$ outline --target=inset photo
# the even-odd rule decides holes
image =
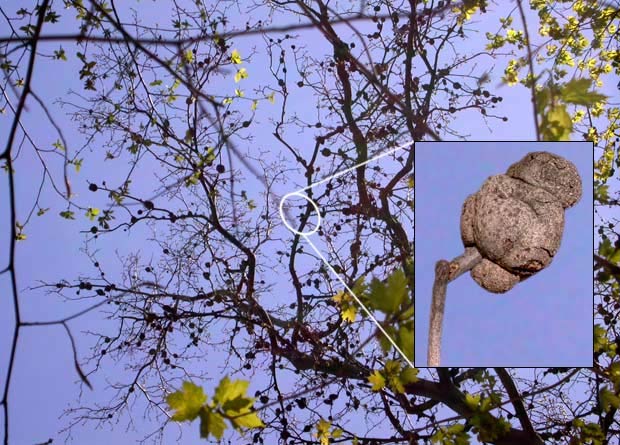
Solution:
[[[415,144],[415,290],[415,363],[417,367],[592,367],[593,309],[593,268],[591,254],[593,247],[593,145],[589,142],[430,142]]]

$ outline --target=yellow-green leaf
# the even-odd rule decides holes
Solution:
[[[475,410],[477,409],[480,402],[480,394],[478,394],[474,395],[469,393],[465,395],[465,402],[470,409]]]
[[[564,105],[558,105],[549,110],[547,114],[543,119],[541,123],[541,132],[544,140],[564,141],[569,139],[571,133],[573,128],[572,120]]]
[[[231,423],[235,429],[244,428],[261,428],[265,426],[261,419],[258,416],[256,412],[250,412],[245,413],[241,413],[238,417],[234,417],[230,418]]]
[[[202,388],[188,381],[187,381],[182,384],[182,389],[168,395],[166,400],[171,409],[177,411],[172,415],[172,420],[179,421],[193,420],[198,416],[202,407],[207,402],[207,398]]]
[[[249,385],[248,381],[241,380],[237,380],[231,381],[226,375],[220,382],[218,386],[215,391],[213,398],[215,402],[224,405],[228,401],[234,400],[236,398],[245,396],[246,391]]]
[[[404,386],[411,383],[415,383],[418,379],[417,374],[418,376],[419,370],[418,369],[407,366],[400,374],[400,379]]]
[[[357,313],[357,305],[353,304],[352,297],[344,290],[340,290],[333,298],[332,296],[333,301],[339,305],[342,319],[346,321],[351,322],[355,321]]]
[[[238,50],[236,49],[235,48],[232,52],[231,57],[231,62],[234,64],[240,64],[242,63],[242,59],[240,54]]]
[[[216,439],[220,440],[223,436],[226,426],[224,419],[221,415],[205,407],[205,408],[200,411],[200,416],[201,420],[200,431],[201,438],[208,438],[211,433]]]
[[[564,102],[569,103],[586,106],[591,106],[598,102],[603,101],[608,97],[594,91],[589,91],[592,83],[592,79],[584,78],[579,79],[573,79],[565,84],[561,89],[561,95]]]
[[[67,219],[73,220],[75,219],[74,212],[72,211],[66,210],[68,211],[63,211],[59,213],[62,218]]]
[[[323,419],[321,419],[316,425],[317,431],[315,435],[319,440],[321,445],[328,445],[329,443],[330,434],[329,430],[331,423]]]
[[[275,92],[273,92],[267,96],[266,97],[269,101],[270,103],[274,104],[275,102]]]
[[[411,360],[413,360],[413,354],[414,334],[413,329],[411,329],[407,326],[404,325],[399,328],[398,333],[398,339],[397,343],[402,352],[406,355],[405,356]]]
[[[604,412],[608,412],[610,409],[612,407],[616,409],[620,408],[620,397],[612,392],[607,388],[605,387],[601,389],[599,395],[599,399],[601,408]]]
[[[239,81],[248,77],[248,74],[246,68],[240,68],[235,75],[234,79],[236,84],[237,83],[240,82]]]
[[[368,378],[368,382],[372,385],[371,388],[374,391],[378,391],[384,388],[386,383],[384,376],[377,370],[375,370]]]
[[[93,221],[95,218],[100,212],[101,211],[97,208],[88,208],[86,215],[89,219],[89,220]]]
[[[186,50],[184,54],[184,61],[188,63],[190,63],[194,61],[194,54],[192,50]]]
[[[347,307],[342,309],[341,312],[341,317],[346,321],[351,323],[355,321],[357,313],[357,310],[355,305],[349,304]]]

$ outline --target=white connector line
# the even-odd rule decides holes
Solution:
[[[310,240],[309,236],[313,234],[319,229],[321,221],[320,212],[317,204],[305,194],[303,192],[321,184],[343,175],[361,166],[377,160],[415,143],[412,141],[394,148],[363,162],[314,183],[296,191],[288,193],[282,197],[279,207],[279,212],[282,220],[287,228],[292,232],[303,237],[310,245],[316,253],[322,260],[332,273],[341,283],[367,315],[375,324],[380,331],[388,340],[405,361],[413,368],[414,364],[404,353],[389,334],[385,330],[374,316],[349,287]],[[312,204],[317,214],[317,223],[311,231],[305,232],[301,232],[292,227],[285,218],[283,207],[285,200],[292,196],[298,196],[305,199]]]

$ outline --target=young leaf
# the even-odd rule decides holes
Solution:
[[[481,396],[478,394],[475,395],[467,393],[465,396],[465,402],[467,406],[473,410],[477,410],[478,406],[479,405]]]
[[[234,79],[236,84],[237,83],[240,82],[239,81],[248,77],[248,74],[246,68],[240,68],[235,75]]]
[[[357,306],[353,303],[352,298],[345,290],[341,290],[331,299],[339,305],[341,311],[341,315],[342,319],[346,321],[351,322],[355,321],[357,313]]]
[[[73,220],[75,219],[74,214],[74,212],[72,211],[66,210],[68,211],[63,211],[59,213],[62,218]]]
[[[401,326],[398,331],[398,340],[397,342],[399,347],[407,357],[411,360],[413,360],[413,354],[414,334],[413,330],[408,328],[407,326]]]
[[[371,388],[374,391],[378,391],[384,388],[386,383],[384,376],[377,370],[375,370],[368,378],[368,382],[372,385]]]
[[[253,402],[252,399],[239,396],[235,399],[229,400],[222,405],[222,410],[225,412],[240,412],[245,409],[251,406]],[[230,414],[233,415],[235,414]]]
[[[249,385],[249,381],[239,380],[231,381],[226,375],[220,382],[218,386],[215,391],[213,398],[214,402],[218,404],[224,405],[228,401],[244,396]]]
[[[192,50],[189,49],[185,51],[184,56],[184,61],[188,63],[192,63],[194,60],[194,54]]]
[[[573,79],[565,84],[561,89],[561,96],[565,103],[569,103],[586,106],[591,106],[598,102],[603,101],[608,97],[594,91],[588,91],[592,83],[592,79],[584,78],[580,79]]]
[[[204,409],[200,410],[200,417],[201,421],[200,428],[200,432],[201,438],[208,438],[211,433],[216,439],[220,440],[223,436],[226,426],[223,417],[219,414],[205,407]]]
[[[315,435],[319,440],[321,445],[328,445],[329,443],[330,433],[329,429],[331,425],[331,422],[321,419],[316,425],[317,431]]]
[[[242,59],[238,50],[236,49],[235,48],[232,52],[231,57],[231,62],[234,64],[240,64],[242,63]]]
[[[241,413],[241,415],[236,416],[229,419],[231,423],[235,429],[246,428],[261,428],[265,426],[261,419],[258,416],[256,412],[247,411],[247,413]]]
[[[417,374],[418,376],[419,370],[418,369],[407,366],[400,374],[400,380],[404,386],[411,383],[415,383],[418,379]]]
[[[182,389],[167,396],[166,400],[171,409],[177,411],[172,415],[172,420],[179,421],[194,420],[199,414],[203,405],[207,402],[207,398],[202,388],[188,381],[187,381],[182,384]]]
[[[86,215],[89,219],[89,220],[93,221],[98,214],[99,216],[100,210],[97,208],[88,208]]]
[[[341,315],[342,319],[346,321],[351,323],[355,321],[357,313],[356,305],[350,304],[346,307],[341,310]]]
[[[392,273],[388,278],[386,292],[392,296],[393,304],[392,308],[392,312],[396,312],[402,303],[405,299],[407,295],[407,279],[402,269],[399,268]]]
[[[389,276],[386,285],[376,278],[371,281],[370,288],[370,295],[372,307],[385,313],[390,314],[396,313],[401,304],[407,296],[407,280],[402,270],[398,269]]]
[[[543,119],[541,123],[541,132],[544,140],[564,141],[569,139],[571,133],[573,128],[572,120],[564,105],[558,105],[548,111],[547,115]]]

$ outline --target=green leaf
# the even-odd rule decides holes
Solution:
[[[243,397],[238,397],[228,401],[221,405],[224,412],[233,411],[238,413],[252,405],[253,401],[252,399]]]
[[[65,151],[64,145],[62,143],[60,139],[57,139],[53,144],[52,142],[52,146],[56,148],[60,151]]]
[[[100,210],[97,208],[88,208],[86,215],[89,219],[89,220],[93,221],[98,214],[99,216]]]
[[[329,440],[331,436],[329,429],[330,429],[331,423],[328,421],[321,418],[316,425],[317,432],[315,433],[315,437],[319,440],[321,445],[329,445]]]
[[[235,75],[234,79],[236,84],[237,83],[239,82],[243,79],[245,79],[249,76],[248,75],[246,68],[240,68]]]
[[[190,49],[189,49],[185,51],[184,56],[184,61],[188,63],[192,63],[194,60],[194,54],[192,50]]]
[[[231,62],[234,64],[240,64],[242,63],[242,59],[240,54],[238,50],[236,49],[235,48],[232,52],[231,57]]]
[[[468,407],[473,410],[476,411],[480,402],[480,397],[481,399],[480,393],[475,395],[467,393],[465,396],[465,402]]]
[[[620,249],[616,249],[612,244],[609,238],[605,237],[599,244],[598,253],[603,257],[607,258],[610,262],[615,263],[620,262]]]
[[[564,105],[559,105],[550,109],[547,114],[543,117],[540,130],[543,140],[562,141],[569,140],[569,138],[573,128],[572,120]]]
[[[612,407],[616,409],[620,408],[620,397],[608,389],[609,388],[603,387],[599,393],[599,399],[601,408],[604,412],[608,412],[610,409]]]
[[[201,421],[200,428],[200,432],[201,438],[208,438],[210,434],[219,440],[223,437],[224,432],[226,429],[226,425],[222,416],[216,412],[215,412],[205,407],[199,412]]]
[[[249,385],[249,381],[239,380],[231,381],[226,375],[220,382],[218,386],[215,391],[213,398],[214,402],[218,404],[224,405],[228,401],[244,396]]]
[[[387,336],[392,339],[396,336],[397,332],[393,326],[384,326],[384,329],[387,335],[381,335],[380,338],[380,344],[383,352],[386,353],[390,351],[390,350],[393,346]]]
[[[73,159],[74,168],[75,166],[76,173],[80,173],[79,172],[82,166],[83,159],[75,159],[74,161]]]
[[[564,102],[569,103],[586,106],[591,106],[598,102],[606,100],[608,96],[592,91],[588,91],[592,83],[592,79],[584,78],[579,79],[574,79],[568,82],[561,88],[560,93]]]
[[[167,396],[166,400],[171,409],[176,410],[171,419],[177,421],[193,420],[200,414],[202,406],[206,403],[207,398],[202,388],[188,381],[183,383],[182,389]]]
[[[50,210],[50,208],[39,208],[39,210],[37,212],[37,216],[41,216],[45,214],[46,212]]]
[[[611,243],[610,239],[606,237],[599,244],[598,253],[603,257],[607,258],[610,262],[615,263],[620,263],[620,249],[616,249]]]
[[[387,283],[387,287],[386,291],[393,303],[393,311],[391,312],[396,312],[402,303],[405,299],[407,295],[407,279],[405,275],[403,270],[399,268],[392,273],[388,278]]]
[[[548,87],[536,92],[536,110],[539,115],[543,114],[545,109],[549,102],[551,94]]]
[[[237,417],[233,417],[229,419],[231,423],[235,429],[246,428],[261,428],[265,426],[262,421],[258,416],[256,412],[247,411],[247,413],[243,413]]]
[[[616,386],[616,387],[620,386],[620,362],[616,361],[609,366],[608,372],[610,379]]]
[[[72,211],[66,210],[68,211],[63,211],[59,213],[61,217],[65,219],[73,220],[75,219],[74,212]]]
[[[405,392],[404,384],[401,378],[402,371],[401,370],[402,366],[400,362],[396,360],[386,360],[385,366],[383,374],[387,377],[388,384],[391,389],[397,393],[401,394]]]
[[[598,202],[602,204],[606,204],[607,203],[609,199],[608,192],[608,185],[600,185],[594,188],[594,201]]]
[[[148,84],[151,86],[158,86],[162,84],[162,80],[155,80],[151,82]]]
[[[403,385],[408,385],[406,384],[414,383],[419,380],[417,376],[419,372],[419,370],[418,369],[407,366],[401,372],[399,377]]]
[[[372,307],[387,314],[392,314],[397,312],[400,306],[407,296],[407,280],[402,269],[397,269],[388,277],[386,285],[374,277],[370,284],[370,297]]]
[[[54,58],[58,60],[68,61],[67,60],[67,59],[65,51],[61,46],[58,50],[54,50]]]
[[[385,379],[381,373],[377,370],[376,370],[368,377],[368,381],[371,385],[371,389],[374,391],[378,391],[384,388],[386,383]]]
[[[397,342],[399,347],[405,355],[405,356],[411,360],[413,360],[414,331],[406,326],[401,326],[398,332],[398,340]]]

